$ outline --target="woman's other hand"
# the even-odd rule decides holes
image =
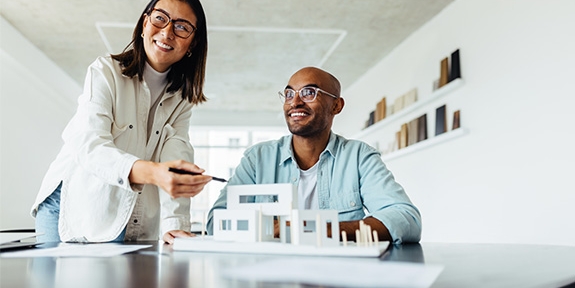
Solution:
[[[189,237],[193,237],[196,235],[192,233],[187,231],[181,230],[172,230],[167,232],[163,235],[163,241],[168,244],[173,244],[176,237],[185,238]]]

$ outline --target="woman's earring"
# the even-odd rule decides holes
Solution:
[[[189,49],[186,54],[186,55],[188,58],[192,56],[192,53]]]
[[[142,32],[141,37],[144,38],[144,33],[143,34]]]

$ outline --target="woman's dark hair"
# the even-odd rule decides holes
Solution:
[[[207,48],[207,31],[205,14],[202,6],[199,0],[178,0],[186,3],[191,7],[197,18],[196,28],[191,45],[191,57],[184,56],[181,60],[173,64],[167,76],[169,85],[166,92],[174,92],[181,89],[182,93],[182,98],[187,100],[195,105],[206,101],[207,99],[203,93],[203,88],[206,68]],[[133,77],[138,76],[139,81],[143,81],[143,73],[146,61],[146,55],[141,35],[143,31],[144,14],[149,14],[155,6],[159,0],[152,0],[146,7],[134,29],[132,41],[127,46],[122,53],[110,55],[112,58],[120,62],[122,69],[122,74],[129,77]]]

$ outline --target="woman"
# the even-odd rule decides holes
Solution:
[[[193,164],[193,149],[190,144],[188,132],[192,106],[206,101],[203,90],[207,50],[207,33],[205,15],[199,0],[152,0],[145,9],[135,28],[132,41],[123,53],[99,58],[88,67],[83,93],[80,97],[77,111],[63,132],[64,145],[45,176],[31,213],[36,217],[36,233],[45,233],[38,237],[38,241],[104,242],[111,241],[156,240],[162,235],[165,242],[173,244],[174,237],[190,237],[190,198],[199,193],[212,177],[203,175],[182,175],[167,171],[171,167],[201,173],[205,171]]]

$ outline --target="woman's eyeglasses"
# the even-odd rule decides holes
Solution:
[[[158,28],[164,29],[170,22],[172,23],[173,33],[177,36],[183,38],[188,38],[197,28],[187,20],[180,19],[172,20],[168,14],[168,13],[160,9],[153,8],[149,15],[149,20],[151,24]]]

